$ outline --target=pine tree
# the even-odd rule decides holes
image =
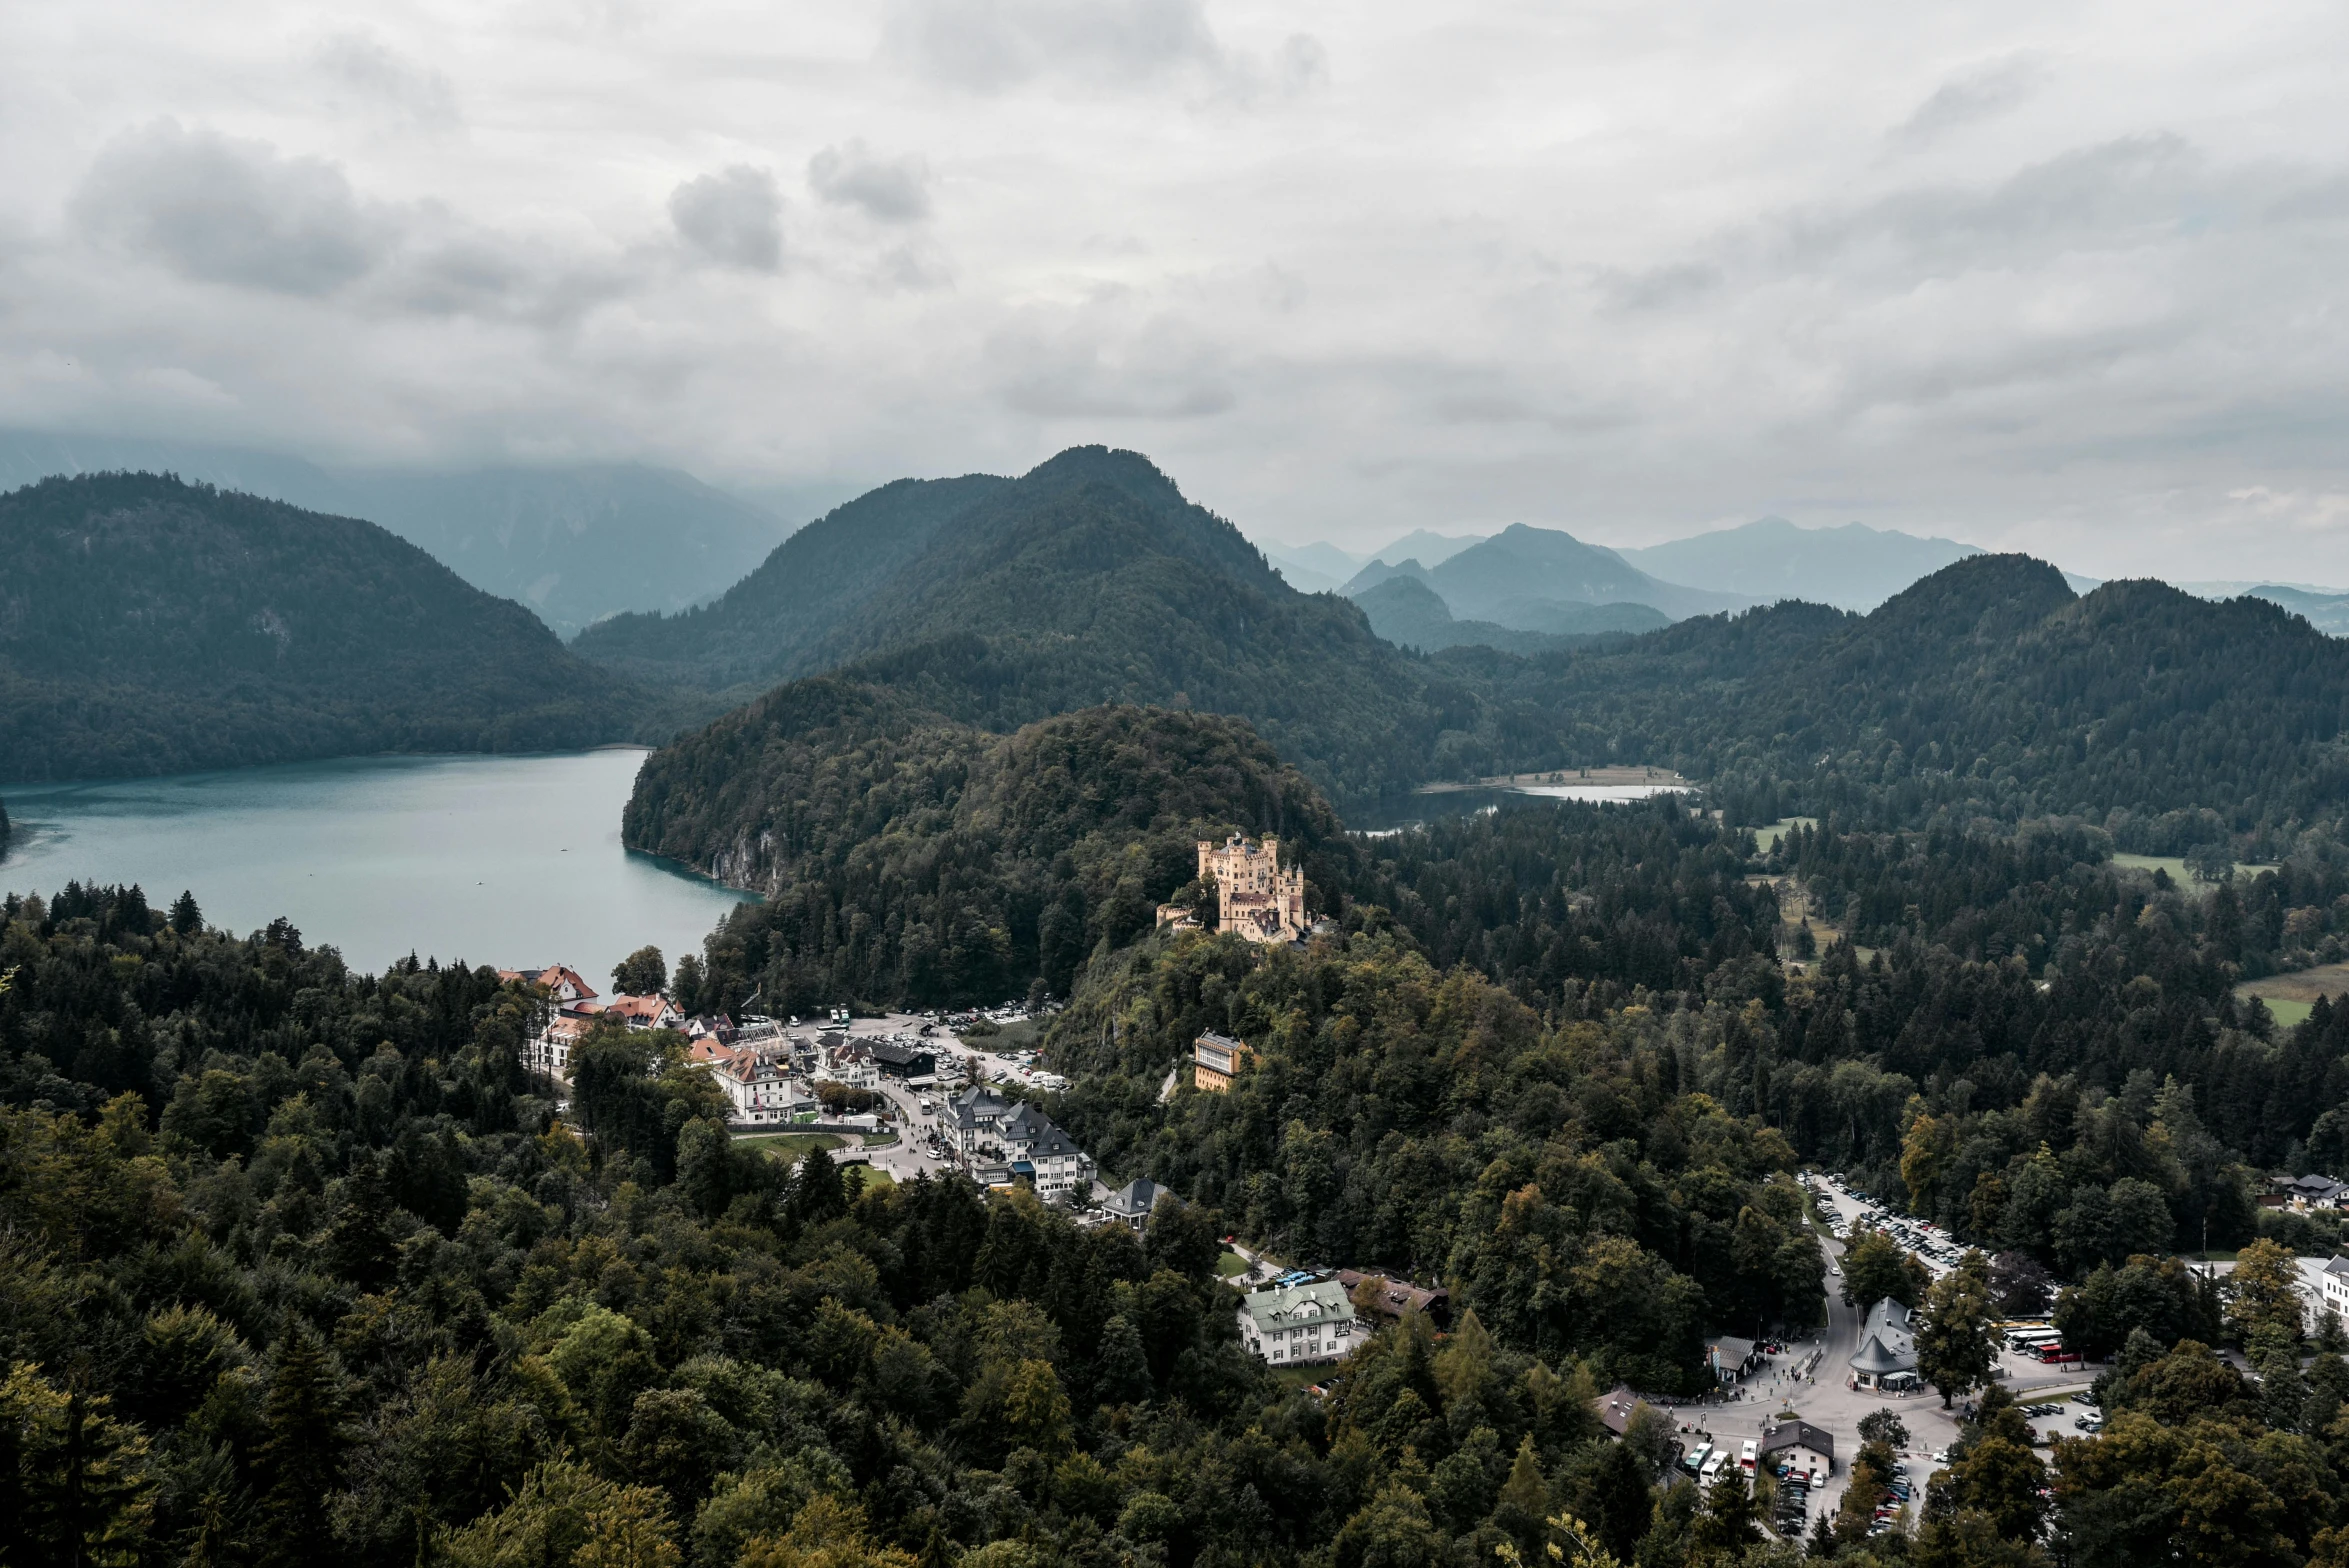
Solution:
[[[792,1208],[804,1222],[818,1223],[846,1214],[847,1196],[838,1168],[824,1147],[809,1148],[800,1164],[792,1193]]]
[[[1100,1404],[1115,1406],[1146,1401],[1155,1393],[1148,1360],[1138,1332],[1126,1315],[1112,1315],[1104,1326],[1097,1368],[1097,1391]]]
[[[334,1558],[326,1504],[339,1483],[340,1459],[345,1440],[335,1372],[315,1331],[297,1318],[281,1341],[263,1412],[265,1434],[255,1453],[255,1471],[261,1492],[259,1534],[266,1543],[262,1568],[309,1568]]]
[[[203,917],[191,890],[184,890],[171,905],[169,916],[170,923],[173,930],[183,935],[199,932],[203,926]]]
[[[396,1254],[390,1221],[393,1205],[376,1158],[366,1152],[355,1155],[343,1185],[342,1201],[326,1235],[326,1254],[333,1270],[371,1292],[390,1281]]]

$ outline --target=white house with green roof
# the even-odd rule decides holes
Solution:
[[[1356,1311],[1343,1286],[1333,1280],[1256,1291],[1243,1295],[1237,1315],[1241,1336],[1248,1349],[1270,1365],[1327,1363],[1341,1358],[1369,1337],[1367,1328],[1358,1323]]]

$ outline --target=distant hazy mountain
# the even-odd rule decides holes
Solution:
[[[1981,551],[1977,547],[1949,540],[1874,529],[1855,523],[1833,528],[1803,528],[1775,515],[1749,524],[1647,547],[1617,549],[1624,561],[1661,579],[1698,588],[1740,594],[1759,601],[1798,599],[1865,612],[1940,568]]]
[[[1339,590],[1344,596],[1357,599],[1370,590],[1397,578],[1405,578],[1425,584],[1429,579],[1429,572],[1417,559],[1406,558],[1391,563],[1383,558],[1371,561],[1345,583]]]
[[[0,497],[0,778],[24,780],[152,774],[387,751],[502,751],[575,747],[640,736],[650,704],[633,686],[573,656],[527,609],[468,585],[422,550],[375,525],[146,473],[53,478]]]
[[[2269,584],[2251,588],[2248,595],[2277,604],[2305,618],[2315,629],[2334,636],[2349,636],[2349,594],[2325,594],[2302,589]]]
[[[1525,630],[1491,621],[1455,620],[1442,597],[1417,577],[1397,575],[1352,596],[1379,636],[1398,645],[1430,652],[1454,646],[1487,646],[1506,652],[1530,655],[1586,644],[1596,635],[1614,632],[1643,632],[1669,625],[1666,617],[1648,606],[1631,604],[1547,606],[1542,630]]]
[[[428,551],[477,588],[524,603],[565,636],[600,618],[629,610],[675,610],[710,599],[753,567],[789,529],[772,514],[674,470],[621,464],[494,468],[462,472],[335,470],[281,455],[188,443],[0,432],[0,490],[52,475],[122,470],[170,473],[318,511],[373,521]]]
[[[1424,581],[1441,595],[1455,616],[1529,629],[1541,627],[1546,605],[1637,604],[1650,606],[1673,620],[1746,607],[1754,601],[1745,596],[1695,589],[1656,578],[1629,564],[1617,552],[1581,542],[1568,533],[1518,524],[1425,570]]]
[[[1360,559],[1325,542],[1316,542],[1300,545],[1260,545],[1267,559],[1294,588],[1307,593],[1333,590],[1355,574],[1361,564]]]
[[[1492,536],[1484,534],[1442,535],[1420,528],[1406,535],[1373,554],[1369,559],[1395,562],[1413,558],[1432,569],[1472,546]]]

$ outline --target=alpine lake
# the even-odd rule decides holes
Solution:
[[[577,753],[516,756],[380,756],[130,780],[0,786],[16,832],[0,864],[0,891],[51,894],[69,882],[138,884],[158,909],[190,889],[209,924],[242,933],[288,918],[309,946],[332,945],[354,969],[376,973],[406,956],[511,968],[567,963],[601,989],[619,959],[647,943],[660,948],[672,966],[749,894],[720,886],[675,863],[624,849],[620,819],[645,752],[628,747]]]

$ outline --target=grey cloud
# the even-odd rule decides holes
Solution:
[[[1666,309],[1688,304],[1713,290],[1721,281],[1721,269],[1707,262],[1682,262],[1633,271],[1609,270],[1599,275],[1597,282],[1601,294],[1615,309],[1629,311]]]
[[[1309,34],[1291,35],[1266,63],[1235,55],[1220,45],[1207,21],[1202,0],[892,0],[884,30],[883,55],[933,81],[974,91],[1000,91],[1045,77],[1082,87],[1122,88],[1187,75],[1204,78],[1224,97],[1250,101],[1275,93],[1286,95],[1314,86],[1327,75],[1326,52]]]
[[[822,150],[811,159],[808,172],[809,183],[819,197],[831,204],[854,207],[879,222],[912,224],[929,216],[931,172],[919,156],[884,157],[875,153],[859,138]]]
[[[1228,369],[1216,347],[1177,322],[1157,318],[1128,331],[1105,310],[1096,309],[1059,322],[1033,318],[997,334],[988,346],[987,360],[1009,369],[999,382],[1002,401],[1018,412],[1053,418],[1115,417],[1189,420],[1220,414],[1235,405]]]
[[[2034,56],[2018,54],[1980,63],[1954,76],[1933,92],[1893,134],[1894,139],[1916,145],[1927,143],[1951,131],[1998,116],[2020,105],[2036,92],[2048,76],[2047,66]]]
[[[781,220],[782,200],[776,179],[771,172],[742,164],[680,183],[669,198],[669,212],[677,233],[691,245],[719,263],[748,270],[775,271],[781,266],[783,243]]]
[[[2067,250],[2135,249],[2165,241],[2181,231],[2231,212],[2266,181],[2247,180],[2239,173],[2215,180],[2198,150],[2177,135],[2158,134],[2127,138],[2067,152],[2022,169],[1996,184],[1979,187],[1935,186],[1898,191],[1846,210],[1799,213],[1779,220],[1774,250],[1781,261],[1802,265],[1882,259],[1903,268],[1960,266],[1991,257],[2008,266]]]
[[[283,158],[266,142],[228,138],[206,129],[187,130],[168,118],[116,138],[99,154],[72,200],[72,215],[85,232],[132,254],[155,257],[189,278],[293,294],[320,295],[351,282],[375,268],[398,242],[398,223],[381,208],[361,201],[339,168],[318,158]]]
[[[459,118],[455,91],[447,76],[403,55],[368,34],[352,32],[334,35],[318,46],[314,56],[317,67],[330,83],[377,104],[400,112],[421,125],[438,126],[454,125]]]

